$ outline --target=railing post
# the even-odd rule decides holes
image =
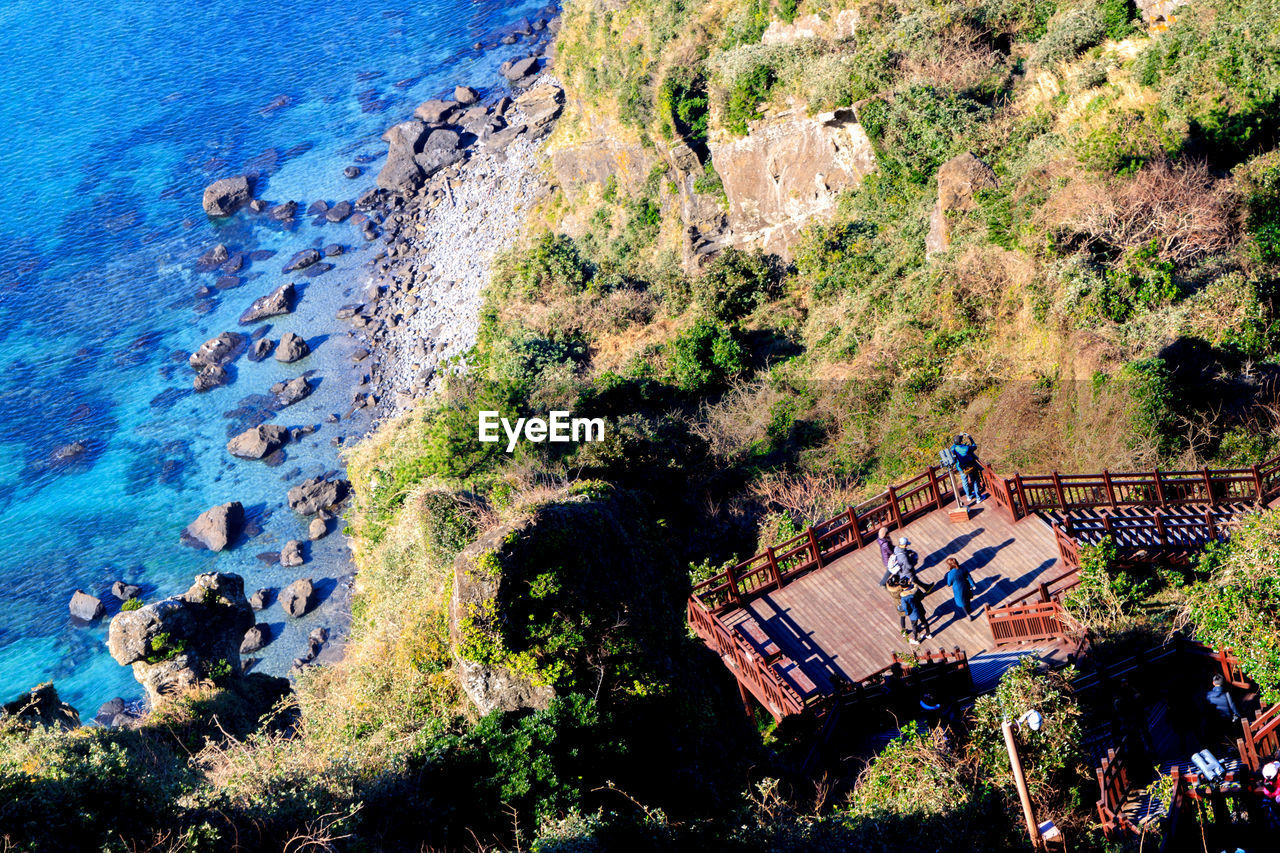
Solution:
[[[1251,468],[1254,479],[1255,491],[1255,500],[1257,504],[1262,505],[1265,500],[1264,486],[1259,465],[1254,464]]]
[[[1206,541],[1212,542],[1217,540],[1217,529],[1212,514],[1212,510],[1206,507],[1204,514],[1208,532],[1208,540]]]
[[[1048,584],[1042,581],[1038,586],[1039,596],[1041,603],[1048,603],[1052,600],[1048,588]]]
[[[1216,499],[1214,493],[1212,476],[1209,469],[1206,465],[1203,469],[1203,473],[1207,495],[1207,499],[1211,506],[1216,504]]]
[[[775,580],[780,589],[783,583],[778,563],[776,559],[775,550],[773,546],[768,546],[766,552],[769,563],[773,571]]]
[[[1167,501],[1162,482],[1160,469],[1156,469],[1154,472],[1154,481],[1156,490],[1157,498],[1161,506],[1163,507],[1167,505]]]
[[[1157,509],[1153,514],[1155,522],[1157,540],[1156,544],[1160,546],[1168,544],[1168,538],[1164,522],[1163,509]]]
[[[941,509],[943,505],[941,493],[937,480],[937,470],[934,466],[930,466],[927,470],[930,487],[933,495],[935,507]]]
[[[853,540],[858,548],[863,547],[864,543],[862,538],[858,521],[854,508],[850,506],[847,512],[853,535]]]
[[[1068,512],[1064,490],[1062,486],[1059,473],[1056,470],[1052,472],[1052,477],[1059,504],[1064,514]]]
[[[823,566],[818,540],[811,525],[807,531],[810,544],[813,551],[816,569],[821,569]],[[779,577],[779,585],[781,588],[781,580]]]
[[[897,529],[901,529],[903,525],[900,511],[898,505],[898,501],[895,487],[891,484],[887,489],[887,495],[889,499],[891,512]]]
[[[736,604],[741,604],[741,599],[737,587],[737,579],[734,574],[734,570],[735,566],[726,566],[725,573],[729,583],[730,598]],[[770,557],[772,563],[772,548],[770,548]]]
[[[1102,476],[1109,503],[1112,509],[1117,509],[1117,503],[1114,490],[1109,471],[1104,469]]]
[[[1027,505],[1026,495],[1022,478],[1020,472],[1015,472],[1014,479],[1020,507],[1020,512],[1024,515],[1030,511]]]

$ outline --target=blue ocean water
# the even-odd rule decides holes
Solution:
[[[369,251],[352,223],[314,225],[302,212],[292,229],[245,214],[213,223],[201,211],[201,189],[213,179],[256,169],[258,196],[273,201],[353,200],[372,184],[386,147],[377,137],[421,101],[466,83],[482,89],[499,86],[498,63],[528,53],[528,43],[500,46],[497,37],[525,17],[546,16],[541,3],[423,0],[413,3],[224,0],[217,4],[57,3],[50,0],[12,0],[0,6],[0,126],[7,130],[0,151],[0,648],[0,702],[48,679],[87,718],[110,696],[139,697],[139,685],[106,652],[107,619],[89,627],[72,624],[66,604],[77,587],[104,599],[110,616],[119,609],[109,585],[119,579],[142,585],[146,601],[183,591],[195,573],[215,569],[243,574],[249,591],[311,575],[326,595],[351,568],[344,539],[334,534],[311,546],[308,565],[286,571],[257,557],[305,534],[306,522],[283,505],[286,490],[302,478],[341,467],[333,437],[364,428],[360,420],[324,425],[325,414],[346,412],[352,393],[351,340],[333,314],[365,280]],[[302,296],[294,313],[271,323],[271,339],[291,330],[310,340],[314,355],[295,364],[235,362],[232,384],[197,396],[185,356],[203,341],[224,330],[247,331],[235,321],[252,300],[287,280],[298,281]],[[309,371],[318,384],[315,394],[271,417],[282,425],[323,424],[313,437],[290,447],[280,467],[232,459],[223,448],[228,437],[259,418],[270,384]],[[178,534],[200,511],[227,500],[240,500],[261,531],[232,551],[217,554],[181,547]],[[304,647],[309,628],[338,618],[334,595],[328,605],[294,623],[274,605],[258,617],[283,634],[264,653],[259,669],[282,674]],[[219,241],[236,251],[277,253],[247,265],[236,287],[196,296],[222,274],[197,271],[194,259]],[[334,243],[350,247],[331,272],[310,279],[283,275],[280,268],[297,249]],[[78,440],[89,450],[70,465],[50,461],[55,449]],[[346,179],[342,168],[370,155],[361,178]]]

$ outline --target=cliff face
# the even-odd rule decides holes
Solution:
[[[746,138],[711,144],[712,161],[724,184],[729,203],[727,244],[742,248],[755,246],[789,260],[793,242],[801,229],[811,218],[831,213],[841,190],[857,185],[876,165],[871,143],[851,109],[842,109],[810,118],[799,108],[753,123]]]

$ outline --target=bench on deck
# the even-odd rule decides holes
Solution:
[[[780,647],[776,643],[753,617],[749,616],[734,626],[735,633],[745,641],[767,663],[771,663],[782,654]]]
[[[807,702],[810,698],[818,693],[818,688],[815,683],[794,660],[783,655],[773,665],[773,669],[798,693],[802,700]]]

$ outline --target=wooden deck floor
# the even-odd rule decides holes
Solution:
[[[877,547],[860,549],[789,583],[785,588],[749,602],[743,610],[725,614],[730,626],[750,613],[791,658],[800,664],[824,693],[830,690],[830,677],[836,674],[854,682],[891,664],[893,651],[904,652],[960,646],[972,657],[994,645],[984,616],[971,621],[957,614],[949,588],[942,584],[944,559],[952,555],[970,570],[977,586],[973,598],[975,614],[984,606],[997,606],[1030,592],[1039,581],[1051,579],[1062,572],[1051,527],[1037,516],[1013,523],[988,500],[965,524],[951,524],[946,511],[936,511],[908,525],[902,533],[921,556],[920,578],[940,584],[923,602],[934,639],[913,647],[900,634],[896,602],[878,583],[884,572]]]

